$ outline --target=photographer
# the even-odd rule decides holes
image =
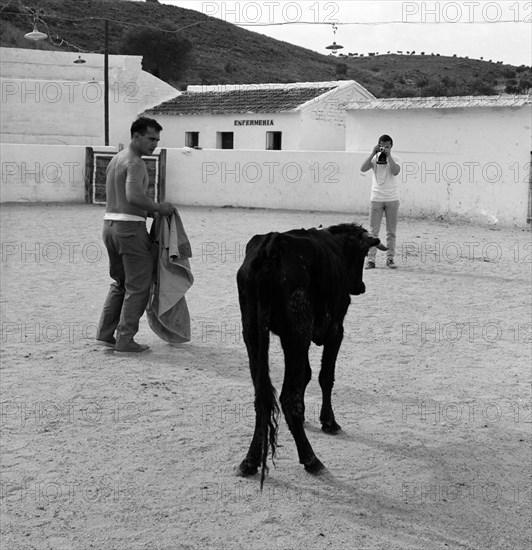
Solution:
[[[397,267],[394,260],[399,203],[398,186],[398,175],[400,171],[400,158],[392,158],[393,139],[387,135],[382,135],[370,155],[364,162],[360,168],[363,173],[372,169],[372,185],[370,201],[370,231],[374,237],[378,237],[383,214],[386,219],[387,245],[387,267],[393,269]],[[372,269],[376,267],[376,254],[377,250],[374,246],[369,252],[365,269]]]

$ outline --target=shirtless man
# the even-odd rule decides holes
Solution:
[[[103,239],[109,255],[110,275],[113,280],[103,307],[96,338],[99,344],[113,348],[117,352],[143,352],[150,348],[146,345],[139,344],[133,340],[139,328],[139,321],[145,310],[148,302],[155,259],[151,240],[146,229],[146,218],[148,214],[172,215],[172,203],[156,203],[147,196],[148,176],[145,164],[141,157],[152,154],[158,144],[162,127],[154,120],[140,116],[131,126],[131,141],[128,147],[115,155],[108,166],[106,174],[106,194],[107,204],[104,218]]]

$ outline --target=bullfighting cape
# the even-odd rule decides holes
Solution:
[[[150,235],[158,248],[157,265],[152,283],[149,301],[146,312],[149,325],[153,332],[162,339],[170,343],[180,343],[189,342],[191,338],[190,317],[185,295],[194,282],[194,278],[190,268],[189,259],[192,255],[190,243],[178,212],[175,208],[171,216],[157,216],[152,225]]]

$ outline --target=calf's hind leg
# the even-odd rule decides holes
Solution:
[[[263,366],[268,364],[268,355],[269,331],[264,336],[264,345],[262,350],[259,345],[258,332],[259,323],[256,315],[250,314],[250,305],[246,299],[246,295],[241,285],[239,283],[239,295],[243,326],[243,336],[248,355],[250,372],[255,391],[255,413],[256,413],[254,434],[248,451],[244,460],[240,463],[239,470],[240,475],[245,476],[249,476],[254,475],[257,471],[261,462],[261,458],[263,443],[263,437],[261,432],[262,420],[261,412],[257,407],[257,384],[258,370]]]
[[[261,461],[262,443],[263,440],[260,432],[261,420],[258,413],[256,413],[255,431],[249,449],[245,458],[239,465],[239,473],[243,476],[250,476],[255,474],[258,470]]]
[[[281,407],[287,423],[296,444],[300,463],[304,465],[306,470],[311,473],[319,473],[325,467],[316,456],[308,440],[303,426],[304,412],[304,393],[307,381],[306,377],[308,361],[308,345],[294,344],[294,338],[281,339],[285,360],[285,373],[282,391],[280,397]]]

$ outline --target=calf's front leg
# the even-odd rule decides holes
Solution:
[[[336,434],[341,431],[341,427],[336,421],[332,407],[331,398],[332,390],[334,383],[336,361],[338,353],[343,337],[343,327],[339,327],[335,335],[328,339],[324,344],[321,369],[319,376],[319,381],[322,392],[322,408],[320,414],[320,421],[322,424],[322,431],[331,434]]]

